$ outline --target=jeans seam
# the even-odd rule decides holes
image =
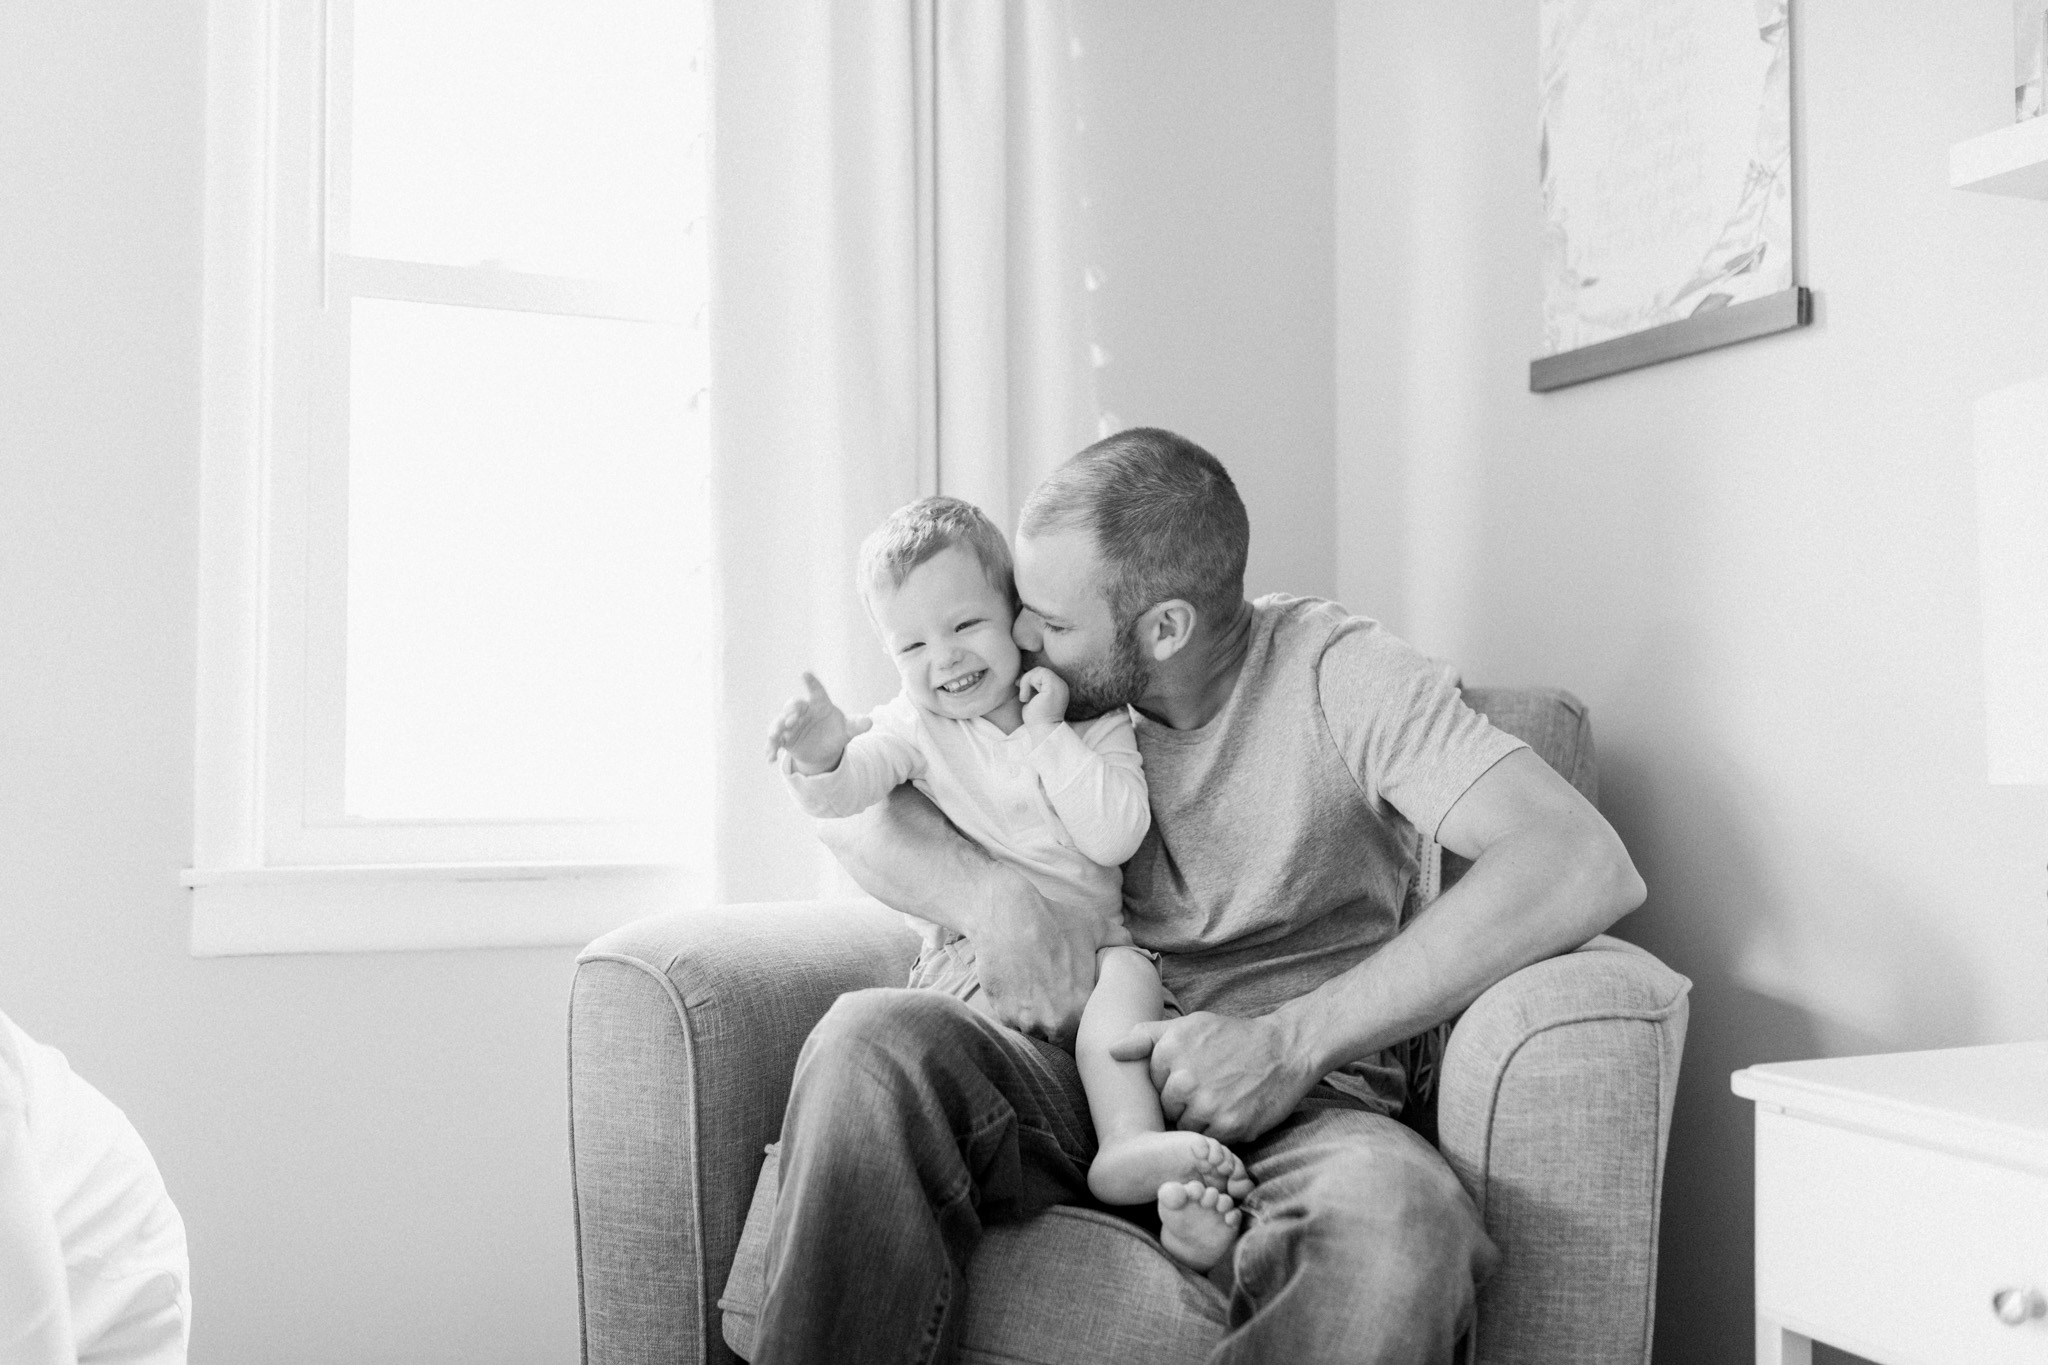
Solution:
[[[937,1365],[940,1347],[943,1339],[943,1325],[952,1294],[953,1278],[950,1273],[940,1286],[931,1312],[926,1323],[922,1340],[910,1358],[924,1365]]]
[[[1065,1158],[1079,1165],[1086,1166],[1090,1157],[1072,1152],[1056,1132],[1045,1126],[1031,1122],[1013,1108],[1007,1113],[993,1114],[985,1121],[957,1134],[955,1139],[964,1146],[978,1140],[1008,1121],[1013,1123],[1020,1135],[1028,1134],[1048,1140]]]
[[[1020,1116],[1018,1123],[1019,1132],[1027,1132],[1047,1140],[1066,1158],[1078,1165],[1085,1167],[1092,1159],[1092,1154],[1072,1151],[1058,1133],[1047,1127],[1025,1122]]]
[[[963,1154],[988,1135],[1001,1129],[1006,1119],[1014,1122],[1021,1131],[1025,1126],[1012,1111],[1009,1115],[997,1113],[990,1116],[982,1122],[956,1133],[955,1140],[957,1147]],[[948,1203],[967,1197],[973,1189],[972,1175],[964,1175],[962,1189],[947,1198]]]

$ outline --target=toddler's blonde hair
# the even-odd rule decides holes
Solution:
[[[960,499],[933,495],[897,509],[861,544],[856,578],[863,603],[871,609],[875,592],[885,586],[892,591],[900,586],[911,571],[953,545],[963,546],[975,557],[990,585],[1005,597],[1014,611],[1016,603],[1011,552],[1004,535],[980,509]]]

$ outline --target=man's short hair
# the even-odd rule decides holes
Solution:
[[[957,498],[933,495],[897,509],[863,541],[858,558],[857,583],[864,604],[871,606],[875,592],[885,586],[892,591],[899,588],[912,570],[954,545],[963,546],[975,557],[991,587],[1003,595],[1014,609],[1016,602],[1011,551],[1001,531],[978,507]]]
[[[1161,428],[1135,428],[1101,439],[1060,466],[1029,496],[1020,519],[1020,534],[1033,535],[1057,526],[1089,529],[1112,576],[1105,595],[1120,629],[1155,604],[1172,599],[1188,600],[1205,619],[1228,620],[1242,599],[1249,540],[1248,514],[1222,462],[1193,442]]]

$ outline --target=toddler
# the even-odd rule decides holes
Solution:
[[[854,815],[907,780],[924,792],[963,833],[1024,874],[1048,900],[1120,918],[1122,864],[1138,848],[1150,821],[1141,761],[1129,715],[1123,708],[1077,726],[1065,722],[1068,686],[1046,667],[1025,670],[1011,632],[1016,609],[1010,552],[1001,532],[976,507],[956,499],[935,496],[897,510],[863,545],[858,569],[860,593],[903,682],[900,695],[865,718],[848,719],[812,674],[803,675],[807,694],[788,703],[768,740],[802,808],[819,818]],[[1169,1006],[1153,953],[1122,945],[1098,953],[1096,983],[1084,1010],[1075,1053],[1100,1145],[1087,1177],[1092,1194],[1111,1205],[1157,1200],[1164,1246],[1197,1271],[1216,1267],[1239,1234],[1241,1200],[1253,1183],[1236,1155],[1206,1135],[1166,1130],[1146,1061],[1118,1062],[1107,1051],[1137,1023],[1157,1020]],[[933,925],[921,973],[935,954],[955,953],[972,962],[966,940],[941,941]],[[979,991],[968,972],[959,994],[971,1000]]]

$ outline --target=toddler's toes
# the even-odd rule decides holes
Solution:
[[[1235,1199],[1241,1200],[1253,1187],[1254,1183],[1240,1158],[1226,1146],[1216,1140],[1205,1136],[1203,1140],[1206,1145],[1198,1160],[1199,1174],[1204,1183],[1227,1192]]]
[[[1241,1224],[1242,1212],[1231,1195],[1227,1192],[1212,1190],[1208,1192],[1216,1196],[1212,1204],[1205,1200],[1228,1228],[1235,1229]]]
[[[1194,1180],[1162,1184],[1158,1193],[1162,1243],[1170,1255],[1191,1269],[1206,1272],[1223,1261],[1241,1230],[1241,1213],[1228,1193]]]
[[[1229,1165],[1234,1159],[1229,1150],[1213,1138],[1202,1135],[1197,1137],[1194,1147],[1194,1166],[1196,1175],[1204,1184],[1221,1189],[1227,1182]]]

